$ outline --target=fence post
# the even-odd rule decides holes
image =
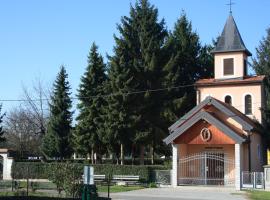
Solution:
[[[244,177],[244,171],[242,171],[241,174],[241,188],[239,189],[243,188],[244,180],[243,175]]]
[[[253,187],[255,190],[256,186],[256,172],[253,172]]]
[[[29,187],[29,165],[27,165],[27,195],[28,197]]]

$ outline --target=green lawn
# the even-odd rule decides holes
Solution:
[[[110,193],[125,192],[135,190],[143,189],[146,187],[140,186],[121,186],[113,185],[115,186],[110,186]],[[98,192],[106,192],[108,191],[108,187],[106,186],[97,186],[98,190]]]
[[[254,191],[248,191],[248,195],[250,200],[270,200],[270,192],[262,191],[252,190]]]
[[[40,192],[29,192],[29,196],[50,196],[48,197],[52,196],[47,194],[48,193]],[[19,195],[14,192],[9,191],[7,192],[0,192],[0,196],[14,196]]]
[[[113,185],[115,186],[110,186],[110,193],[125,192],[135,190],[143,189],[146,187],[140,186],[121,186]],[[42,190],[38,192],[32,192],[29,188],[29,196],[46,196],[48,197],[55,196],[50,193],[42,192]],[[0,196],[14,196],[18,195],[20,196],[23,194],[19,193],[22,192],[26,193],[26,189],[24,187],[23,192],[21,189],[18,194],[15,193],[17,192],[6,191],[8,192],[0,192]],[[108,190],[107,186],[97,186],[98,192],[103,192],[107,193]]]

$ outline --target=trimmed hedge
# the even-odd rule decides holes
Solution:
[[[13,162],[12,167],[12,172],[11,174],[13,179],[25,179],[29,178],[34,179],[46,179],[48,178],[47,167],[47,163],[37,162]]]
[[[116,175],[139,175],[142,182],[150,182],[151,180],[151,175],[154,170],[164,170],[168,168],[166,166],[156,165],[151,165],[153,166],[147,165],[140,166],[134,165],[121,165],[103,164],[99,164],[97,165],[93,165],[94,167],[94,172],[95,174]],[[28,178],[33,179],[48,179],[49,169],[51,168],[50,165],[62,165],[66,163],[54,162],[56,163],[51,163],[23,162],[14,162],[12,166],[12,177],[15,179],[24,179]],[[77,169],[78,168],[81,169],[81,170],[83,174],[83,166],[85,166],[85,164],[79,163],[70,163],[71,165],[75,165]]]

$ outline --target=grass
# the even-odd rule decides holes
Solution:
[[[251,190],[252,191],[248,191],[248,196],[250,200],[270,200],[270,192],[263,191]]]
[[[48,194],[43,192],[29,192],[29,196],[48,196]],[[16,193],[15,192],[7,191],[5,192],[0,192],[0,196],[16,196]]]
[[[110,186],[110,193],[125,192],[135,190],[143,189],[146,187],[140,186],[122,186],[112,185],[114,186]],[[0,197],[3,196],[14,196],[18,195],[21,196],[22,194],[20,193],[24,193],[25,196],[26,190],[24,187],[24,189],[16,192],[6,191],[0,192]],[[45,197],[49,197],[56,196],[49,193],[40,191],[32,192],[29,188],[29,196],[36,196]],[[108,189],[107,186],[99,186],[101,185],[97,186],[98,192],[102,192],[107,193]]]
[[[114,186],[110,186],[110,193],[125,192],[135,190],[143,189],[146,187],[140,186],[122,186],[112,185]],[[98,192],[106,192],[108,191],[108,187],[106,186],[97,186]]]

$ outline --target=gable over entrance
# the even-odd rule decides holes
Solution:
[[[202,129],[208,126],[211,128],[210,135],[214,134],[215,137],[213,137],[212,144],[216,142],[217,144],[226,143],[233,144],[238,143],[240,144],[246,142],[248,137],[248,133],[255,131],[258,128],[254,122],[247,117],[242,114],[231,106],[219,101],[212,97],[207,97],[207,98],[170,127],[169,128],[171,134],[167,138],[163,139],[166,144],[173,143],[184,143],[184,140],[189,141],[196,134],[201,133]]]
[[[200,120],[174,140],[174,143],[179,144],[202,144],[200,145],[207,144],[207,145],[214,144],[218,144],[222,145],[227,144],[234,144],[236,143],[234,139],[233,139],[229,136],[223,133],[220,129],[204,120]]]

